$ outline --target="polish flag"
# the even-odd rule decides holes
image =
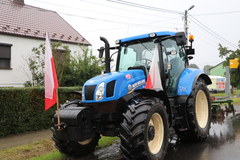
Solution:
[[[148,89],[153,89],[159,91],[159,90],[163,90],[161,79],[159,67],[159,54],[157,50],[158,49],[155,49],[154,54],[152,60],[152,61],[149,72],[147,79],[146,85],[145,88]]]
[[[45,74],[44,78],[45,86],[45,110],[47,110],[51,107],[56,103],[57,103],[57,93],[58,83],[54,61],[52,53],[51,45],[49,37],[47,33],[46,34],[45,51]]]

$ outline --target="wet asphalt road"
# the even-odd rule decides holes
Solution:
[[[239,160],[240,158],[240,114],[233,116],[230,115],[224,119],[220,119],[220,121],[214,121],[216,122],[211,124],[210,135],[207,141],[202,143],[181,143],[177,144],[173,147],[169,147],[165,160]]]
[[[169,145],[167,154],[165,160],[240,160],[240,113],[238,113],[233,117],[231,113],[228,117],[221,117],[211,123],[210,135],[207,141],[202,143],[192,143],[174,142]],[[120,149],[120,144],[116,143],[111,146],[101,149],[97,150],[92,154],[86,157],[77,160],[123,160],[122,155]]]

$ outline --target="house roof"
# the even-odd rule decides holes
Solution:
[[[215,68],[220,65],[224,63],[224,62],[225,61],[221,62],[214,66],[208,69],[211,70],[214,68]]]
[[[47,31],[51,40],[61,41],[70,43],[74,43],[88,45],[92,45],[81,35],[70,25],[59,15],[54,11],[44,9],[24,4],[24,0],[0,0],[0,33],[5,34],[11,34],[19,36],[45,39],[45,35]]]

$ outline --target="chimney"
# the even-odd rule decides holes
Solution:
[[[25,5],[24,0],[13,0],[14,3],[17,4],[21,5]]]

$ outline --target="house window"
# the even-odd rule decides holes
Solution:
[[[0,43],[0,69],[11,69],[11,46],[13,45],[9,44]]]

